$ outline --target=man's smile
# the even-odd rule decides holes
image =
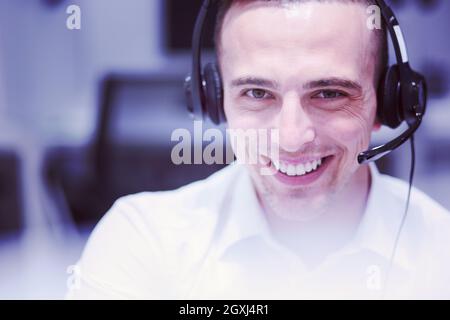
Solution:
[[[291,176],[303,176],[312,172],[316,171],[322,164],[322,158],[317,158],[314,160],[306,161],[296,164],[297,163],[288,162],[284,160],[273,160],[272,163],[274,165],[275,169],[286,175]]]
[[[304,156],[300,158],[292,159],[294,158],[271,159],[269,158],[266,162],[268,167],[272,168],[274,171],[274,177],[281,183],[291,186],[309,185],[316,181],[326,171],[331,161],[336,157],[333,155],[329,155],[325,156]]]

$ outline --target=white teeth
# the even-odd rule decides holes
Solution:
[[[290,176],[295,176],[296,174],[296,166],[292,165],[289,165],[288,167],[287,174]]]
[[[273,160],[272,162],[275,168],[279,171],[289,176],[302,176],[313,171],[317,170],[322,164],[322,159],[318,159],[302,164],[294,165]]]
[[[308,172],[308,173],[312,171],[312,166],[311,162],[307,162],[309,163],[306,163],[305,168],[306,172]]]
[[[306,172],[304,167],[303,164],[300,164],[296,166],[296,171],[297,175],[304,175]]]

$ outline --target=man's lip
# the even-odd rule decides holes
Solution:
[[[325,155],[309,156],[305,156],[294,158],[280,157],[277,159],[273,159],[269,157],[265,156],[272,164],[274,161],[295,165],[304,164],[310,162],[321,159],[322,160],[329,157],[333,156],[332,154],[329,154]]]
[[[317,181],[327,169],[333,160],[334,156],[328,156],[323,159],[323,162],[320,167],[316,170],[301,176],[290,176],[277,170],[274,176],[276,180],[277,180],[287,186],[295,187],[302,186],[310,185]]]

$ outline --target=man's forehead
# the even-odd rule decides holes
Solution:
[[[236,39],[244,38],[248,41],[265,39],[269,44],[273,41],[279,39],[289,41],[300,41],[304,39],[318,39],[330,37],[337,37],[340,41],[357,36],[361,40],[365,35],[368,39],[372,32],[366,26],[367,17],[363,6],[351,4],[344,2],[319,2],[313,1],[297,3],[288,3],[284,6],[257,1],[244,4],[238,4],[231,7],[224,20],[222,34],[228,42],[231,36]]]
[[[285,6],[271,5],[257,1],[244,5],[237,5],[232,7],[225,18],[222,35],[222,54],[235,61],[245,61],[250,69],[252,64],[294,63],[298,64],[299,60],[306,59],[312,64],[329,62],[333,65],[349,63],[353,65],[369,56],[367,47],[372,45],[371,31],[366,27],[366,19],[364,6],[340,2],[321,2],[311,1],[299,3],[291,3]]]

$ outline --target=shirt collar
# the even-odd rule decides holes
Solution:
[[[371,179],[371,184],[366,209],[354,238],[339,254],[357,252],[363,249],[370,250],[389,260],[395,243],[395,238],[401,222],[402,214],[392,212],[401,210],[392,195],[388,192],[383,184],[382,178],[375,164],[369,164]],[[256,235],[265,237],[270,236],[270,229],[262,212],[250,175],[243,164],[232,164],[235,168],[235,175],[232,180],[231,188],[223,202],[227,204],[226,212],[221,213],[228,216],[223,221],[222,231],[218,239],[217,252],[220,256],[229,248],[240,241]],[[402,266],[406,266],[408,262],[404,259],[395,259]]]
[[[404,211],[404,207],[400,206],[396,198],[388,191],[381,175],[374,163],[370,163],[371,185],[365,212],[360,222],[358,229],[354,238],[347,247],[351,250],[358,250],[365,249],[370,250],[378,254],[384,258],[390,260],[394,248],[396,237],[400,227]],[[403,267],[407,267],[408,263],[405,256],[396,258],[395,263]]]
[[[254,188],[253,183],[247,168],[243,164],[233,163],[235,171],[229,191],[222,202],[226,207],[226,211],[220,214],[226,216],[223,222],[222,230],[217,242],[217,250],[219,255],[223,254],[228,248],[242,240],[246,239],[250,237],[260,235],[264,236],[270,233],[268,224],[263,214]]]

